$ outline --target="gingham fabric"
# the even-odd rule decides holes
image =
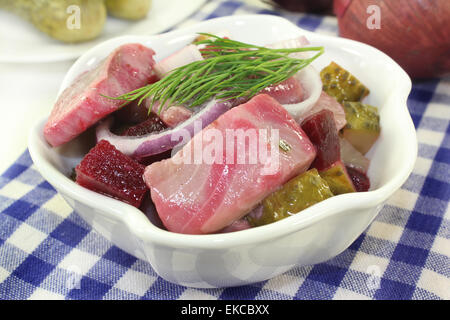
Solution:
[[[119,249],[90,228],[63,200],[35,169],[27,150],[0,178],[0,299],[256,299],[450,299],[450,216],[448,203],[450,196],[450,78],[415,83],[407,103],[417,129],[419,144],[419,154],[413,173],[401,189],[394,194],[368,229],[342,254],[324,263],[305,267],[297,267],[282,275],[267,281],[241,287],[218,289],[193,289],[175,285],[164,280],[155,273],[148,262],[140,260]],[[209,1],[199,11],[176,28],[203,20],[221,16],[253,13],[280,14],[305,29],[337,35],[337,24],[335,18],[268,10],[234,1]]]

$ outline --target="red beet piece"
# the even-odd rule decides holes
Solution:
[[[145,166],[138,163],[122,153],[118,150],[106,140],[102,140],[93,148],[92,148],[75,169],[76,173],[76,182],[80,185],[89,189],[122,201],[137,207],[139,207],[147,190],[147,187],[144,182],[143,177]]]
[[[134,126],[130,127],[123,132],[122,135],[125,136],[141,136],[152,133],[156,133],[161,131],[167,128],[167,127],[157,115],[153,113],[150,113],[150,114],[146,120]]]
[[[357,192],[359,192],[368,191],[370,187],[370,181],[366,174],[365,174],[359,170],[356,169],[348,166],[346,166],[347,173],[348,173],[355,187]]]
[[[317,150],[317,154],[315,159],[311,166],[321,171],[327,168],[340,159],[340,145],[339,138],[334,119],[334,114],[330,111],[326,109],[314,114],[307,118],[302,122],[302,128],[316,148]]]

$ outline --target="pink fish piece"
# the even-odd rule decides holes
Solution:
[[[144,179],[151,192],[151,196],[161,220],[167,229],[174,232],[192,234],[205,234],[219,231],[244,216],[268,195],[293,177],[307,170],[316,156],[315,148],[298,124],[276,100],[265,94],[259,94],[246,103],[233,108],[222,115],[196,135],[179,151],[172,158],[151,164],[145,169]],[[220,144],[223,148],[222,152],[214,150],[214,161],[196,161],[196,147],[201,146],[202,153]],[[268,139],[257,148],[258,159],[265,149],[270,156],[276,154],[278,158],[268,157],[269,161],[254,161],[255,155],[251,140],[265,141],[262,136]],[[243,140],[229,132],[254,133]]]
[[[111,100],[101,95],[116,97],[145,85],[154,80],[155,74],[153,70],[154,61],[153,59],[154,51],[140,44],[132,43],[123,45],[116,49],[102,62],[95,68],[79,75],[71,85],[61,93],[44,128],[44,135],[48,143],[55,147],[63,144],[73,139],[104,117],[117,110],[124,100]]]

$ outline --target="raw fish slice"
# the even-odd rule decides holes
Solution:
[[[291,178],[307,170],[315,156],[315,148],[295,121],[280,104],[268,95],[262,94],[256,96],[249,101],[226,112],[193,138],[177,153],[172,158],[155,163],[146,168],[144,178],[151,191],[151,195],[161,219],[168,230],[181,233],[198,234],[217,232],[242,217],[251,210],[268,195]],[[278,155],[278,166],[274,157],[269,164],[274,164],[273,169],[260,160],[253,164],[250,159],[254,155],[249,147],[251,141],[247,139],[242,143],[248,147],[242,150],[242,144],[226,145],[237,138],[226,139],[227,132],[240,129],[245,130],[254,129],[259,140],[260,129],[278,130],[279,138],[275,143],[275,150],[270,148],[270,143],[264,144],[269,155]],[[215,154],[215,161],[195,163],[195,146],[203,145],[202,151],[221,142],[225,152]],[[209,140],[207,136],[217,132],[221,133],[217,140]],[[244,155],[235,151],[244,151]],[[234,154],[230,155],[232,149]]]
[[[152,112],[158,115],[165,124],[169,127],[174,127],[188,119],[193,115],[193,111],[183,106],[177,105],[163,108],[160,110],[160,102],[155,102],[152,107]],[[147,98],[143,103],[148,110],[151,103],[151,98]]]
[[[154,68],[157,75],[160,78],[166,77],[168,73],[177,68],[193,62],[203,60],[203,58],[199,50],[196,45],[191,44],[172,54],[157,63]]]
[[[271,85],[262,90],[261,92],[269,95],[279,102],[281,104],[289,104],[298,103],[303,100],[304,91],[299,81],[294,77],[292,77],[278,84]]]
[[[309,45],[310,43],[305,36],[300,36],[300,37],[288,39],[266,45],[267,48],[276,49],[287,49],[300,48]],[[293,53],[289,54],[290,57],[302,59],[308,58],[311,56],[311,52],[295,52],[297,53]]]
[[[140,44],[124,44],[115,50],[97,67],[80,75],[72,84],[61,93],[44,128],[44,135],[47,141],[53,146],[58,146],[71,140],[101,119],[116,110],[125,101],[119,100],[113,100],[100,96],[103,95],[115,97],[143,86],[150,82],[154,76],[153,68],[154,62],[153,57],[154,51]]]

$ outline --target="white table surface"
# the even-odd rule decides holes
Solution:
[[[0,106],[1,110],[0,125],[0,148],[1,152],[0,165],[0,173],[5,171],[17,158],[21,154],[26,150],[28,137],[31,127],[40,119],[48,115],[52,108],[61,82],[65,74],[75,60],[69,60],[62,62],[43,63],[37,64],[10,64],[0,63]]]

